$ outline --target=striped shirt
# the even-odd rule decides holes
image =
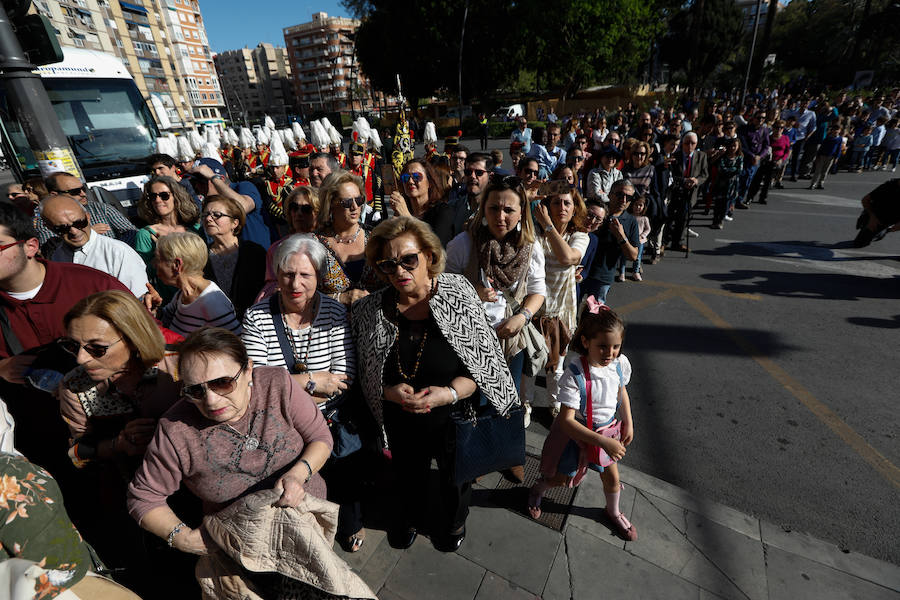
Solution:
[[[291,352],[295,348],[301,362],[305,364],[310,372],[330,372],[334,374],[342,373],[348,375],[348,385],[355,376],[356,366],[355,348],[350,330],[346,307],[335,300],[318,292],[319,307],[311,326],[296,330],[285,328],[287,334],[293,341]],[[242,340],[254,365],[286,366],[285,356],[278,341],[269,299],[267,298],[248,309],[244,316]],[[281,320],[281,314],[273,316]]]
[[[237,319],[233,305],[226,295],[214,282],[210,283],[192,303],[185,304],[181,301],[182,292],[178,291],[170,302],[163,308],[160,319],[164,326],[184,336],[195,330],[205,326],[219,327],[227,329],[240,336],[242,330],[241,324]]]

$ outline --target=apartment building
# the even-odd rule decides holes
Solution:
[[[286,49],[267,43],[261,43],[252,49],[246,48],[226,51],[214,55],[214,62],[223,91],[229,118],[233,123],[239,123],[247,126],[261,121],[268,114],[278,125],[287,125],[296,112],[295,100],[291,75],[291,66]]]
[[[368,111],[373,108],[366,79],[359,70],[355,55],[354,35],[360,20],[340,17],[330,17],[324,12],[313,13],[311,21],[283,29],[285,44],[288,51],[295,92],[298,102],[304,111]]]
[[[116,56],[125,64],[161,125],[165,121],[149,100],[152,95],[158,98],[172,129],[192,128],[201,124],[223,124],[222,115],[224,105],[212,61],[197,0],[134,0],[127,2],[116,0],[38,0],[33,4],[37,10],[49,17],[55,28],[60,45],[102,51]]]

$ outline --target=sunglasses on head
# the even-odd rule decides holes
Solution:
[[[82,344],[70,338],[64,338],[59,340],[58,345],[65,351],[73,356],[77,356],[82,348],[93,358],[100,358],[105,356],[110,347],[111,347],[123,339],[120,338],[107,345],[96,344],[94,343]]]
[[[312,205],[308,204],[301,204],[293,203],[289,205],[289,211],[294,212],[298,211],[302,214],[309,215],[313,213],[313,209]]]
[[[377,262],[376,265],[379,270],[386,275],[390,275],[394,274],[399,266],[405,270],[410,272],[417,268],[419,263],[419,252],[408,254],[402,256],[397,259],[384,259]]]
[[[85,229],[88,225],[88,220],[86,217],[69,224],[53,225],[47,224],[47,228],[58,236],[62,236],[68,233],[71,228],[79,229],[80,230]]]
[[[85,190],[85,186],[80,186],[80,187],[68,189],[69,190],[60,190],[56,193],[63,194],[75,196],[81,195]]]
[[[181,391],[182,397],[192,401],[201,401],[205,399],[209,390],[222,397],[233,392],[236,386],[237,380],[246,368],[246,364],[241,366],[237,374],[232,377],[221,377],[195,384],[184,386]]]
[[[487,171],[482,169],[469,168],[464,170],[464,175],[469,176],[482,177]]]
[[[417,183],[421,182],[424,178],[423,174],[417,172],[413,173],[405,173],[401,175],[400,180],[405,184],[411,180]]]
[[[165,191],[167,192],[158,192],[160,193],[152,192],[148,193],[148,199],[153,202],[157,197],[163,201],[168,201],[171,196],[171,192]]]
[[[218,220],[224,217],[234,218],[229,214],[217,211],[205,211],[200,214],[200,219],[205,219],[210,216],[212,216],[214,220]]]
[[[343,198],[339,200],[340,203],[343,208],[348,210],[353,208],[354,204],[358,207],[362,207],[366,200],[363,196],[357,196],[355,197],[347,198]]]

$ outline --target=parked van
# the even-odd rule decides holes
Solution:
[[[522,104],[512,104],[514,105],[503,106],[497,109],[493,114],[491,118],[492,120],[505,121],[511,121],[525,114],[525,106]]]

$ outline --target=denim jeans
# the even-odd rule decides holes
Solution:
[[[632,273],[639,273],[641,269],[642,260],[644,249],[644,243],[640,243],[638,246],[638,253],[637,258],[633,262]]]
[[[605,303],[611,284],[606,284],[598,280],[592,279],[586,279],[582,282],[581,293],[582,295],[578,302],[583,298],[590,296],[594,296],[596,300],[601,301]]]
[[[739,186],[738,201],[745,202],[747,197],[747,193],[758,169],[759,165],[746,164],[740,176]],[[751,162],[748,158],[747,163]]]

